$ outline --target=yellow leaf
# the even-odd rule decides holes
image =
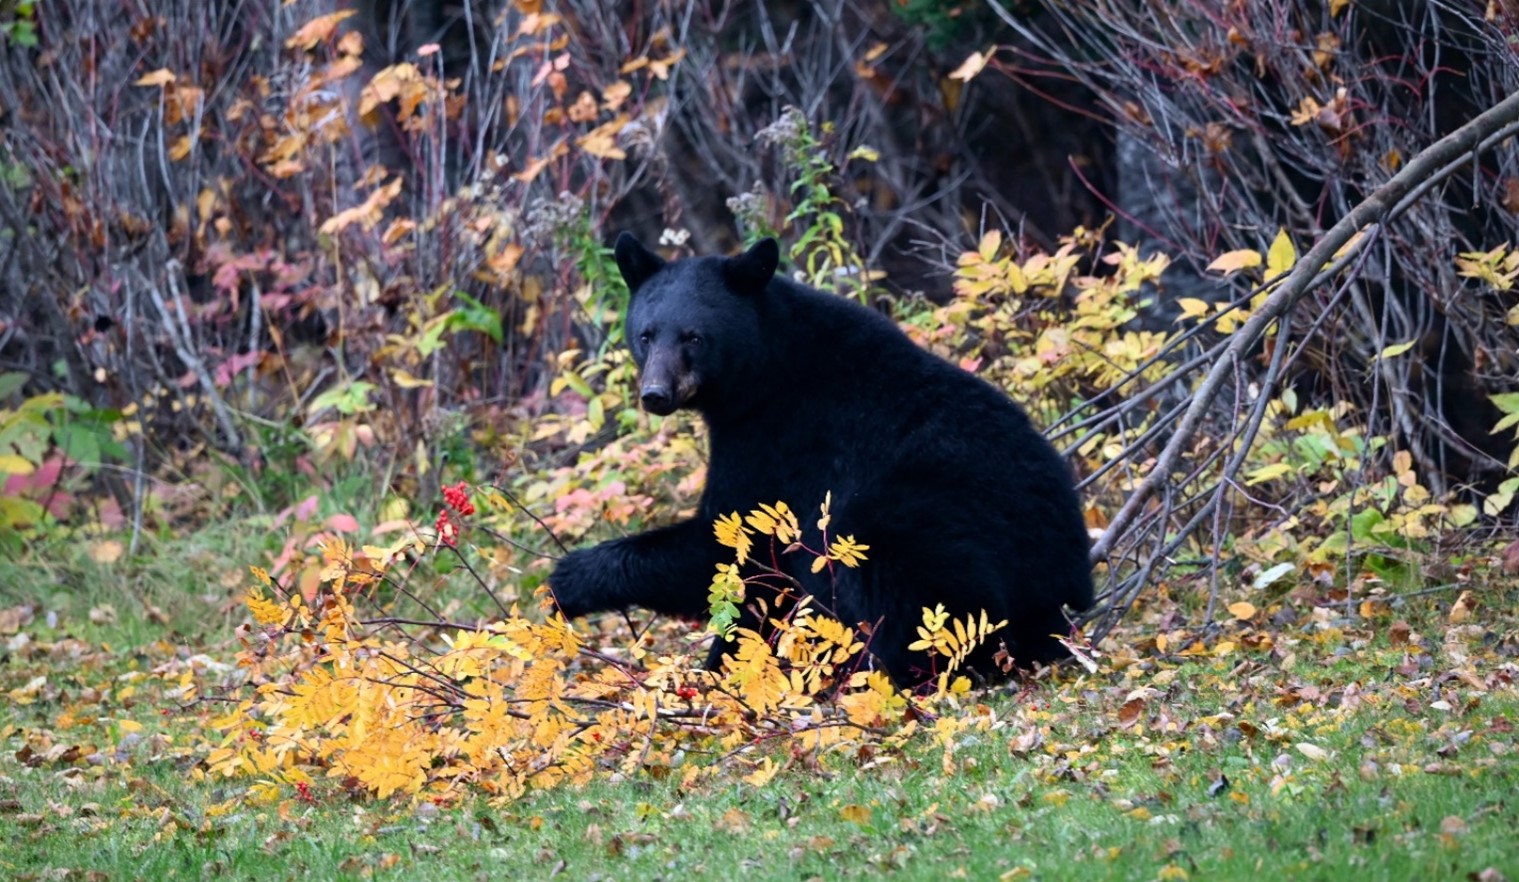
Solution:
[[[12,454],[0,454],[0,473],[16,475],[26,475],[35,472],[35,465],[22,457]]]
[[[757,788],[762,787],[772,779],[781,767],[770,757],[763,757],[754,771],[742,777],[745,782]]]
[[[869,550],[870,546],[856,543],[853,535],[836,538],[830,545],[828,557],[838,561],[850,568],[858,567],[859,563],[867,559],[863,552]]]
[[[1188,318],[1194,318],[1204,316],[1210,311],[1211,307],[1207,302],[1196,298],[1178,298],[1175,303],[1181,308],[1181,317]],[[1247,252],[1253,255],[1255,252]]]
[[[397,368],[392,373],[392,378],[398,386],[405,389],[419,388],[430,388],[434,386],[434,381],[426,379],[421,379],[416,377],[405,370]]]
[[[868,826],[872,819],[872,811],[867,807],[855,804],[849,804],[840,808],[839,812],[842,819],[860,826]]]
[[[1228,606],[1228,611],[1237,619],[1242,621],[1251,619],[1256,615],[1257,611],[1256,607],[1249,602],[1241,601]]]
[[[1002,234],[1000,230],[992,229],[985,234],[978,245],[978,252],[983,261],[989,262],[995,259],[997,253],[1000,249],[1002,244]]]
[[[248,607],[256,623],[262,626],[282,625],[285,621],[287,616],[286,607],[268,600],[260,594],[250,592],[245,598],[245,603]]]
[[[1287,232],[1283,229],[1278,232],[1268,251],[1266,262],[1267,277],[1272,278],[1289,271],[1297,261],[1297,252]]]
[[[1231,641],[1222,641],[1215,646],[1212,654],[1219,657],[1226,656],[1233,653],[1236,648],[1236,644]]]
[[[1245,249],[1228,252],[1218,257],[1208,265],[1207,270],[1221,272],[1226,274],[1249,268],[1260,266],[1262,261],[1260,253],[1253,250]]]
[[[986,53],[974,52],[954,71],[948,75],[950,79],[959,80],[963,82],[968,82],[980,73],[991,58],[996,49],[991,49]]]
[[[743,563],[747,560],[752,544],[748,531],[744,526],[737,512],[724,516],[720,516],[714,524],[714,531],[720,544],[736,550],[738,563]]]
[[[799,539],[800,529],[796,516],[784,501],[778,501],[774,506],[762,504],[759,509],[752,511],[746,519],[750,526],[761,534],[774,536],[777,541],[789,545]]]
[[[1309,759],[1316,761],[1323,761],[1329,758],[1329,753],[1324,749],[1310,743],[1299,743],[1295,745],[1296,750]]]
[[[1476,606],[1475,598],[1469,590],[1463,590],[1450,610],[1448,617],[1449,621],[1454,624],[1460,624],[1469,621]]]
[[[1381,350],[1377,357],[1378,360],[1393,358],[1406,352],[1416,344],[1417,339],[1411,339],[1403,343],[1393,344]]]
[[[1255,485],[1269,481],[1287,474],[1291,474],[1294,470],[1290,464],[1284,463],[1274,463],[1260,468],[1250,473],[1247,477],[1246,485]]]
[[[141,77],[133,85],[149,87],[161,87],[175,82],[176,78],[175,74],[165,68],[161,68]]]

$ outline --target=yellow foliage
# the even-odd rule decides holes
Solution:
[[[719,544],[736,550],[738,563],[745,563],[752,547],[752,541],[749,534],[737,512],[728,515],[719,517],[714,524],[714,528]]]
[[[585,784],[599,773],[675,767],[687,753],[739,756],[755,742],[784,736],[793,753],[831,751],[852,743],[904,739],[916,731],[914,705],[930,715],[936,702],[954,702],[967,684],[947,674],[995,628],[984,615],[957,621],[942,610],[925,610],[923,635],[939,672],[935,694],[916,697],[900,691],[884,672],[864,669],[866,640],[856,627],[814,609],[811,597],[799,597],[761,617],[762,629],[732,628],[736,642],[721,675],[696,670],[693,656],[674,655],[647,662],[608,664],[582,651],[580,639],[560,615],[532,622],[511,605],[498,622],[453,628],[426,639],[402,639],[364,623],[372,599],[362,590],[381,582],[392,565],[411,569],[411,556],[430,552],[427,546],[406,538],[389,547],[364,546],[360,552],[339,539],[324,544],[318,585],[282,604],[269,596],[280,587],[260,568],[245,602],[261,630],[238,657],[249,681],[234,710],[208,724],[220,736],[206,759],[211,776],[252,778],[271,795],[324,774],[383,798],[446,799],[469,787],[506,801],[537,789]],[[867,548],[848,536],[834,538],[822,552],[805,547],[796,517],[785,502],[756,508],[743,522],[735,512],[714,525],[718,539],[744,562],[753,533],[771,537],[790,551],[852,567],[862,563]],[[741,604],[745,585],[741,563],[722,564],[713,583]],[[779,770],[773,759],[746,760],[744,781],[764,786]],[[711,770],[688,765],[681,778],[692,781]],[[826,531],[828,502],[820,510]]]
[[[281,625],[285,622],[288,612],[287,608],[271,601],[264,597],[261,592],[251,591],[245,598],[245,603],[248,607],[256,623],[262,626]]]
[[[838,538],[830,545],[828,557],[841,563],[848,567],[856,567],[867,558],[863,552],[868,550],[870,546],[857,543],[851,535]]]
[[[1003,620],[993,624],[983,609],[978,617],[973,614],[968,615],[962,620],[951,618],[940,603],[933,609],[923,608],[923,624],[916,628],[919,639],[909,645],[908,650],[930,652],[946,658],[944,673],[952,672],[978,647],[985,643],[993,633],[1006,626],[1007,621]],[[949,687],[948,681],[941,678],[941,692]]]
[[[746,519],[749,525],[759,534],[772,536],[783,545],[789,545],[800,538],[800,530],[797,517],[784,502],[777,502],[774,506],[761,505],[759,509],[751,512]]]

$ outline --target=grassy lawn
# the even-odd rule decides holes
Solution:
[[[1519,723],[1519,590],[1509,583],[1473,587],[1474,604],[1442,591],[1373,606],[1371,617],[1287,595],[1265,604],[1253,624],[1225,622],[1221,636],[1155,645],[1162,628],[1140,614],[1096,673],[1071,667],[1050,678],[972,696],[963,709],[980,722],[944,748],[926,731],[900,747],[860,744],[818,757],[767,744],[722,759],[723,772],[685,788],[678,773],[599,774],[591,786],[534,792],[509,804],[475,798],[451,805],[374,800],[315,770],[305,790],[271,778],[210,779],[204,772],[209,720],[226,709],[211,699],[183,706],[175,697],[187,682],[214,696],[236,651],[237,579],[222,580],[258,555],[248,531],[230,528],[157,545],[140,562],[100,566],[79,551],[0,565],[0,815],[9,829],[0,844],[0,877],[23,879],[351,878],[462,879],[902,878],[907,879],[1519,879],[1519,759],[1513,730]],[[761,788],[742,781],[759,755],[769,755],[783,770]],[[717,751],[684,756],[685,763],[713,764]]]

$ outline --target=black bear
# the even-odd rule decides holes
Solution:
[[[566,617],[632,606],[687,617],[705,617],[715,564],[734,560],[713,534],[716,518],[782,500],[800,514],[807,546],[820,548],[815,513],[832,492],[830,536],[850,535],[870,549],[860,567],[813,574],[809,554],[782,555],[779,562],[821,609],[852,625],[866,625],[869,653],[901,687],[924,684],[932,673],[926,656],[909,650],[925,608],[941,604],[958,619],[985,609],[992,622],[1008,621],[966,665],[986,677],[1001,676],[992,656],[1001,641],[1017,663],[1053,660],[1066,652],[1051,635],[1069,632],[1062,605],[1084,611],[1093,601],[1088,539],[1069,467],[1002,390],[916,346],[889,318],[840,296],[827,294],[775,274],[780,250],[767,238],[740,255],[667,262],[625,232],[616,241],[615,258],[632,294],[625,322],[645,410],[662,416],[684,407],[699,412],[709,428],[710,456],[705,488],[695,518],[571,553],[560,561],[549,579],[557,607]],[[714,670],[732,645],[718,638],[706,662]],[[738,626],[755,628],[759,621],[748,607]]]

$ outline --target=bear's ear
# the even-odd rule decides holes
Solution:
[[[767,237],[759,241],[744,253],[725,259],[723,266],[724,279],[735,291],[745,294],[757,294],[763,291],[775,273],[779,260],[779,248],[775,239]]]
[[[624,231],[618,237],[615,244],[615,258],[620,271],[630,291],[636,291],[651,277],[666,265],[665,260],[655,253],[649,250],[630,232]]]

